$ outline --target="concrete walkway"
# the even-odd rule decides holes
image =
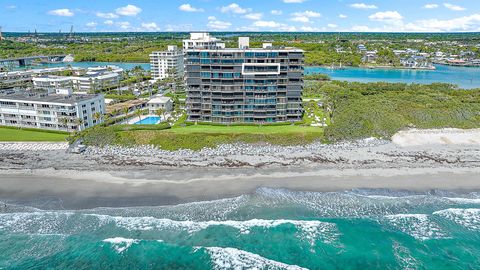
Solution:
[[[0,142],[0,150],[29,151],[35,151],[56,150],[67,150],[69,146],[68,142]]]

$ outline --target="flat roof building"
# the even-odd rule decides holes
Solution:
[[[66,131],[79,131],[103,122],[101,118],[96,119],[94,114],[98,112],[102,117],[105,112],[104,95],[94,95],[72,94],[71,89],[58,89],[54,92],[45,90],[26,90],[4,89],[0,91],[0,125]]]
[[[98,67],[90,67],[82,72],[77,72],[78,75],[70,76],[46,75],[33,77],[32,79],[34,87],[42,89],[45,88],[51,89],[62,88],[69,88],[79,92],[95,92],[96,90],[100,90],[107,87],[114,87],[119,85],[124,70],[115,66],[100,66]]]
[[[166,51],[155,51],[150,54],[150,58],[151,72],[153,79],[158,80],[164,79],[170,77],[179,78],[183,78],[184,70],[184,58],[183,51],[176,46],[169,45]]]
[[[172,110],[173,106],[173,102],[171,98],[169,97],[159,96],[153,98],[147,102],[147,108],[149,109],[149,113],[152,114],[156,114],[157,109],[162,109],[166,112],[168,112]]]
[[[303,79],[304,51],[296,48],[274,47],[270,44],[265,44],[260,48],[250,48],[248,39],[242,37],[239,41],[239,48],[225,48],[224,44],[206,34],[193,33],[191,39],[184,41],[185,61],[185,75],[187,90],[186,107],[189,121],[224,123],[264,123],[301,121],[303,113],[302,101]],[[214,43],[220,44],[216,47]]]

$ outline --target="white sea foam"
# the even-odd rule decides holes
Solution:
[[[395,215],[389,215],[385,216],[385,218],[389,224],[393,226],[399,230],[417,239],[422,240],[435,239],[442,238],[446,238],[446,234],[442,230],[438,224],[431,219],[428,215],[424,214],[399,214]]]
[[[38,212],[30,212],[12,213],[0,214],[0,230],[7,230],[11,232],[23,233],[44,234],[49,235],[58,234],[63,225],[74,213],[72,212],[58,212],[40,211]]]
[[[259,227],[267,229],[287,224],[292,224],[298,231],[299,236],[307,241],[313,246],[316,240],[320,239],[325,243],[330,244],[335,242],[338,238],[339,233],[335,224],[331,223],[313,220],[269,220],[255,219],[243,221],[236,221],[232,220],[222,221],[180,221],[150,217],[126,217],[90,214],[100,219],[102,223],[114,222],[119,227],[132,231],[141,230],[139,231],[160,230],[177,230],[186,231],[189,235],[213,226],[226,226],[238,229],[241,234],[249,234],[253,228]]]
[[[204,248],[207,250],[211,257],[212,262],[214,265],[213,269],[272,269],[278,270],[282,269],[293,270],[297,270],[308,269],[295,265],[291,265],[276,261],[268,259],[256,254],[241,250],[233,248],[211,247]]]
[[[459,225],[471,230],[480,230],[480,209],[473,208],[467,209],[461,209],[452,208],[448,209],[437,211],[432,214],[437,215],[454,222]]]
[[[449,200],[456,203],[463,204],[480,204],[480,198],[450,198],[446,197],[445,199]]]
[[[112,238],[108,238],[103,240],[103,242],[109,243],[113,245],[111,246],[119,253],[121,253],[125,251],[133,244],[135,244],[139,242],[139,240],[126,238],[120,237],[116,237]]]
[[[400,265],[401,269],[417,269],[418,267],[418,263],[416,259],[412,256],[410,251],[399,243],[395,241],[393,243],[393,252],[396,260],[399,265]]]

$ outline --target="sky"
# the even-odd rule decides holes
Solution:
[[[73,24],[74,32],[82,32],[169,31],[288,31],[311,32],[341,32],[345,31],[362,32],[480,32],[480,0],[324,0],[187,0],[183,1],[171,0],[0,0],[0,24],[5,32],[24,32],[37,30],[39,32],[68,32]]]

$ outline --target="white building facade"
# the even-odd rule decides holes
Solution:
[[[161,80],[170,77],[183,78],[184,67],[183,60],[183,52],[176,46],[170,45],[166,51],[156,51],[151,53],[150,55],[151,73],[154,80]]]
[[[150,114],[156,114],[157,109],[161,109],[167,112],[172,111],[173,107],[173,102],[171,98],[167,97],[155,97],[148,101],[147,103],[147,107],[149,111]]]
[[[103,118],[96,119],[95,116],[105,114],[105,105],[103,95],[90,95],[72,94],[71,90],[58,90],[54,93],[49,93],[45,91],[32,91],[4,89],[0,91],[0,125],[42,129],[66,131],[70,132],[75,131],[79,131],[84,129],[101,123]]]

